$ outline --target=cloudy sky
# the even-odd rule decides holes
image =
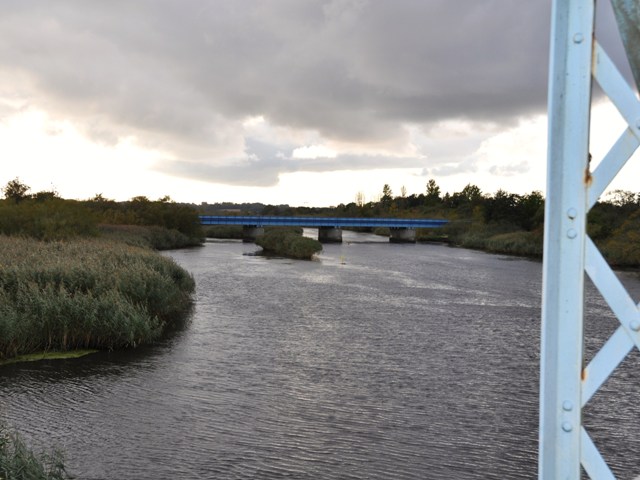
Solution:
[[[121,201],[142,194],[154,199],[169,194],[174,200],[195,202],[250,201],[318,206],[352,202],[359,191],[372,201],[387,182],[395,192],[422,193],[429,178],[434,178],[444,191],[457,191],[472,182],[490,194],[499,188],[521,193],[544,189],[546,162],[546,101],[551,0],[92,0],[2,0],[0,32],[0,185],[18,176],[35,191],[56,189],[65,198],[90,198],[98,193]],[[593,116],[592,150],[596,159],[625,128],[612,107],[596,98]],[[628,74],[609,7],[605,4],[598,16],[599,39]],[[615,186],[636,190],[633,174]]]

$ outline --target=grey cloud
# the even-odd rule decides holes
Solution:
[[[457,159],[449,159],[449,161],[440,162],[423,169],[422,171],[422,175],[428,177],[442,177],[454,175],[462,173],[472,173],[477,171],[477,159],[470,157],[461,157],[455,161],[451,161]]]
[[[289,146],[276,146],[250,138],[247,142],[246,156],[227,163],[223,165],[180,160],[165,160],[156,166],[157,170],[177,176],[204,181],[237,185],[260,186],[272,186],[277,184],[280,173],[307,172],[319,172],[343,170],[364,170],[390,168],[416,168],[424,166],[424,160],[413,157],[396,157],[380,155],[339,155],[334,158],[321,157],[310,159],[295,159],[291,157],[293,148]]]
[[[550,2],[501,0],[405,0],[391,1],[343,0],[189,0],[86,1],[4,0],[0,24],[0,70],[26,75],[35,87],[35,101],[85,126],[86,133],[110,143],[124,135],[135,135],[142,144],[171,152],[177,159],[172,168],[190,171],[197,164],[206,178],[219,175],[234,182],[247,165],[226,166],[246,147],[238,134],[239,123],[249,115],[264,115],[272,125],[316,131],[328,139],[367,143],[400,139],[404,123],[431,124],[445,119],[462,118],[505,124],[520,115],[545,111],[546,99]],[[292,160],[279,163],[275,160],[251,166],[265,178],[255,182],[273,182],[274,173],[303,168]],[[606,12],[599,27],[606,41],[616,46],[617,39],[610,32],[611,15]]]

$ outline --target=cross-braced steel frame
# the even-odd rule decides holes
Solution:
[[[640,348],[640,310],[586,233],[586,214],[640,145],[640,101],[594,37],[595,0],[553,0],[552,37],[549,85],[549,136],[543,279],[539,455],[539,478],[545,480],[580,480],[581,466],[593,480],[615,478],[581,422],[582,408],[634,347]],[[592,77],[597,82],[629,125],[592,173],[590,168],[589,135]],[[619,320],[621,324],[585,368],[583,361],[584,276],[585,270]],[[625,46],[637,81],[639,71],[637,34],[640,17],[640,0],[612,0]]]

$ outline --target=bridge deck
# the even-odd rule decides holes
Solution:
[[[335,228],[346,227],[377,227],[400,228],[438,228],[449,222],[445,220],[436,219],[394,218],[358,218],[336,217],[287,217],[265,216],[220,216],[200,215],[201,225],[242,225],[262,227],[267,226],[292,226],[317,228],[322,227],[331,227]]]

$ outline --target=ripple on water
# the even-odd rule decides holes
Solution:
[[[377,243],[326,245],[317,262],[297,262],[242,255],[256,248],[238,242],[210,243],[203,248],[169,253],[197,277],[197,305],[188,328],[157,346],[124,353],[104,353],[75,362],[63,361],[0,368],[2,416],[36,444],[63,446],[73,472],[86,479],[216,478],[229,479],[346,479],[527,479],[536,477],[537,454],[540,264],[524,260],[504,261],[501,257],[435,245],[417,245],[399,249],[373,238]],[[640,466],[636,454],[640,418],[635,413],[638,357],[633,355],[587,407],[585,420],[619,478],[634,478]],[[615,322],[601,298],[589,291],[588,352],[611,332]],[[344,232],[351,242],[360,237]],[[637,279],[624,279],[637,287]]]

